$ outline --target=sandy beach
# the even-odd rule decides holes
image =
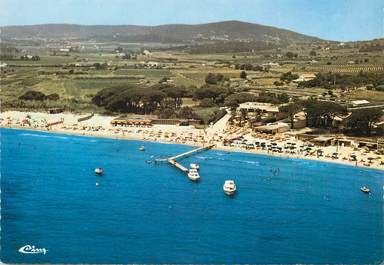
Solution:
[[[111,121],[117,117],[86,114],[60,113],[54,114],[32,112],[9,111],[0,113],[0,123],[2,128],[12,128],[88,136],[150,141],[154,142],[183,144],[193,146],[203,146],[209,144],[214,144],[216,149],[225,151],[246,152],[282,157],[306,159],[335,163],[340,163],[360,167],[366,167],[384,170],[384,157],[366,149],[349,146],[333,146],[321,147],[296,139],[292,135],[278,134],[274,135],[256,134],[249,130],[229,127],[227,123],[230,115],[225,116],[215,124],[205,129],[198,129],[192,126],[163,125],[118,127],[112,125]]]

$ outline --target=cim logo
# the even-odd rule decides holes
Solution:
[[[47,250],[44,248],[37,248],[33,245],[26,245],[22,247],[18,250],[20,253],[27,254],[46,254],[48,250]]]

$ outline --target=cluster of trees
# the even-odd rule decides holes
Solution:
[[[336,115],[342,115],[347,114],[347,109],[343,106],[333,102],[319,101],[313,99],[300,101],[281,106],[279,110],[285,113],[289,119],[293,129],[294,119],[294,115],[303,110],[306,114],[306,122],[308,127],[322,128],[326,128],[330,129],[334,126],[333,122]],[[382,110],[378,108],[374,108],[372,109],[364,109],[354,110],[345,122],[344,127],[344,132],[358,135],[371,135],[373,124],[378,121],[384,114]]]
[[[97,63],[99,62],[95,63],[94,62],[93,67],[95,67],[96,70],[100,70],[107,69],[107,65],[108,67],[107,63]]]
[[[357,87],[370,84],[375,87],[377,86],[384,85],[384,73],[369,73],[361,72],[357,75],[353,75],[334,73],[318,73],[314,79],[312,80],[301,82],[299,83],[299,87],[318,87],[331,88],[340,87],[344,88],[351,87]]]
[[[354,64],[359,64],[368,63],[369,61],[369,59],[367,58],[363,58],[365,59],[356,59],[352,62],[354,62]]]
[[[319,127],[330,128],[332,127],[332,123],[336,115],[341,114],[347,114],[347,109],[343,106],[339,104],[333,102],[313,100],[306,100],[299,103],[304,109],[305,107],[307,125],[311,127]]]
[[[290,98],[289,98],[288,94],[284,93],[280,94],[277,95],[273,93],[263,92],[262,94],[261,92],[257,98],[257,101],[262,102],[276,104],[281,104],[289,102]]]
[[[149,114],[155,114],[162,118],[192,118],[197,119],[200,117],[189,107],[183,107],[183,98],[189,98],[200,101],[199,107],[218,109],[207,115],[203,114],[200,118],[206,122],[210,122],[222,114],[217,107],[223,105],[226,98],[234,93],[234,89],[224,85],[223,84],[226,79],[223,75],[209,73],[206,78],[206,84],[198,88],[192,86],[187,88],[183,86],[176,86],[165,82],[167,78],[161,79],[159,83],[151,86],[140,86],[132,84],[109,87],[101,90],[92,98],[92,102],[97,106],[102,107],[111,112],[126,113]]]
[[[200,107],[215,107],[223,104],[226,97],[232,93],[228,88],[212,85],[206,85],[193,91],[182,86],[178,86],[158,84],[150,87],[138,87],[134,85],[116,86],[104,89],[100,91],[92,98],[92,102],[98,106],[103,107],[108,111],[122,113],[155,114],[162,118],[200,119],[206,122],[210,122],[224,114],[218,110],[207,117],[201,117],[190,107],[182,106],[182,98],[189,97],[193,97],[194,99],[201,100]]]
[[[208,73],[205,78],[205,80],[206,84],[213,85],[219,84],[229,80],[228,78],[224,77],[225,76],[219,73],[218,74]]]
[[[24,60],[28,61],[29,60],[34,61],[38,61],[40,60],[40,56],[34,55],[35,56],[22,55],[24,56],[20,56],[20,60]]]
[[[0,43],[0,59],[5,60],[13,60],[17,58],[19,56],[17,56],[20,51],[16,48],[7,44],[3,43]]]
[[[177,86],[166,84],[158,84],[148,87],[141,87],[133,85],[115,86],[103,89],[96,94],[92,99],[93,103],[98,106],[103,107],[108,111],[112,112],[125,113],[150,114],[155,114],[162,118],[190,118],[199,119],[199,116],[194,112],[192,108],[182,106],[183,98],[189,97],[200,101],[200,107],[217,107],[223,105],[226,98],[234,93],[233,89],[225,86],[206,84],[199,88],[186,88],[183,86]],[[204,122],[208,122],[213,120],[222,114],[216,111]],[[216,75],[211,75],[220,80],[224,78]]]
[[[239,63],[235,64],[235,69],[239,70],[256,71],[266,71],[266,73],[269,69],[260,65],[256,64],[256,65],[248,63],[244,64],[240,64]]]
[[[185,119],[197,119],[199,120],[200,118],[193,110],[191,107],[186,106],[176,110],[170,108],[166,108],[160,109],[157,111],[159,118],[166,119],[178,118]]]
[[[227,53],[248,52],[252,52],[266,50],[274,49],[279,46],[271,42],[255,41],[248,42],[232,41],[224,42],[220,41],[222,42],[218,42],[207,44],[195,45],[188,48],[190,53],[198,54],[221,53]]]
[[[276,104],[280,104],[289,102],[289,96],[285,93],[284,93],[277,95],[273,93],[269,93],[265,92],[258,95],[250,93],[242,92],[243,93],[232,94],[225,98],[224,105],[228,107],[235,108],[239,106],[239,104],[246,102],[260,102]]]
[[[280,80],[283,81],[290,82],[294,80],[299,78],[300,77],[296,74],[292,74],[292,72],[286,72],[288,73],[284,73],[280,76]]]
[[[291,124],[291,128],[294,128],[294,115],[303,110],[303,106],[301,104],[295,103],[289,103],[291,104],[284,105],[280,107],[279,106],[279,111],[285,113],[289,119]]]
[[[51,100],[55,101],[59,100],[60,96],[56,93],[45,95],[44,93],[37,91],[32,90],[25,92],[23,95],[19,96],[19,99],[22,100],[29,100],[27,101],[33,100],[40,101],[47,100]]]
[[[359,50],[359,52],[380,52],[384,51],[384,45],[381,45],[377,43],[378,44],[374,44],[366,45],[362,46]]]
[[[240,93],[229,95],[225,100],[224,105],[233,109],[237,108],[241,103],[252,101],[257,101],[257,96],[254,94],[243,92],[244,93]]]
[[[92,102],[98,106],[101,106],[108,110],[113,112],[147,114],[153,113],[159,109],[168,109],[175,110],[180,108],[182,104],[182,99],[187,93],[186,87],[180,86],[181,87],[162,85],[160,84],[144,89],[133,85],[117,86],[106,88],[101,90],[93,97]]]
[[[230,95],[234,93],[232,89],[225,87],[214,85],[205,85],[197,89],[193,94],[193,99],[198,100],[204,100],[209,99],[214,104],[219,105],[223,104],[225,99]]]
[[[279,80],[276,81],[275,80],[273,84],[276,86],[283,86],[285,83],[281,81],[277,81]]]
[[[240,78],[242,79],[246,79],[247,77],[247,73],[244,71],[243,70],[240,74]]]
[[[285,56],[289,59],[291,59],[298,58],[298,54],[297,53],[289,52],[291,51],[287,52],[286,52]]]
[[[346,131],[353,134],[362,135],[362,134],[367,135],[371,135],[373,124],[378,121],[383,116],[383,112],[382,110],[377,108],[372,108],[374,109],[361,109],[353,111],[351,116],[347,122],[347,126],[348,126]]]

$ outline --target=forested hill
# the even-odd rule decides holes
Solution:
[[[193,25],[179,24],[174,24],[155,26],[115,25],[85,25],[63,24],[50,24],[19,26],[7,26],[1,27],[1,37],[7,39],[43,38],[46,39],[80,39],[85,40],[89,39],[104,40],[154,42],[181,43],[187,43],[193,41],[204,41],[208,40],[221,41],[258,41],[276,43],[290,43],[315,42],[321,40],[318,38],[279,28],[256,24],[238,21],[224,21],[220,22]]]

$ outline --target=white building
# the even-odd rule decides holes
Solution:
[[[151,56],[153,54],[148,50],[144,50],[143,53],[143,55],[147,56]]]
[[[262,64],[263,67],[279,67],[280,66],[279,63],[270,62]]]
[[[356,107],[369,104],[370,102],[366,100],[353,100],[355,101],[351,101],[352,105]]]
[[[289,124],[282,122],[276,122],[272,123],[269,123],[263,126],[261,126],[254,128],[255,131],[269,133],[274,134],[279,133],[283,133],[289,131],[290,127]]]
[[[307,81],[314,80],[312,79],[316,78],[316,75],[314,74],[304,74],[300,75],[298,79],[293,80],[294,83],[297,83]]]
[[[246,103],[241,103],[239,106],[239,110],[244,109],[245,109],[249,112],[262,112],[275,113],[279,113],[279,105],[274,105],[270,103],[252,102],[244,102]]]

